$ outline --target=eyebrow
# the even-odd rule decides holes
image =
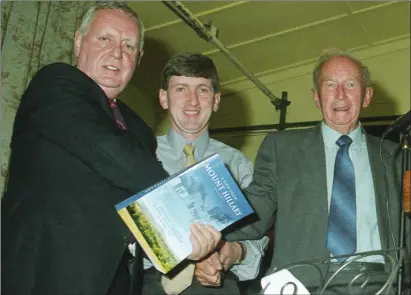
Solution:
[[[104,31],[99,35],[104,36],[108,36],[112,38],[116,35],[110,32],[105,31],[104,33]],[[130,41],[136,44],[137,46],[139,42],[139,40],[135,40],[135,42],[133,39],[126,37],[128,38],[124,38],[120,40],[123,42],[124,41]]]
[[[124,38],[124,39],[121,40],[124,41],[128,41],[135,42],[137,44],[139,40],[135,40],[135,41],[132,39],[128,38]]]
[[[177,84],[173,84],[172,87],[173,88],[177,86],[191,86],[187,83],[175,83]],[[201,84],[196,85],[196,88],[204,86],[210,89],[213,87],[208,85],[207,85],[203,83]]]
[[[333,81],[337,80],[335,78],[331,77],[325,77],[321,80],[324,82]],[[352,80],[361,79],[361,77],[356,77],[358,76],[354,77],[352,77],[344,80],[346,81],[349,80],[347,81]]]

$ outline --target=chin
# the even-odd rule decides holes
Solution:
[[[105,87],[100,85],[100,86],[108,98],[113,99],[117,97],[121,92],[120,90],[115,88],[109,87]]]
[[[102,88],[113,89],[121,89],[121,85],[120,85],[117,83],[101,83],[97,82]]]
[[[99,77],[95,80],[101,85],[103,85],[106,87],[110,87],[114,88],[115,87],[119,87],[122,83],[122,79],[120,79],[120,77],[116,76],[118,77],[112,76],[104,75]]]
[[[201,132],[204,128],[200,126],[186,126],[182,128],[186,132],[191,134],[195,134]]]

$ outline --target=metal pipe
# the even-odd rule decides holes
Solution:
[[[232,61],[235,66],[250,80],[270,99],[271,103],[275,106],[277,110],[281,108],[281,99],[275,96],[262,82],[246,69],[242,63],[227,49],[215,35],[210,32],[211,24],[209,28],[205,25],[198,19],[179,1],[162,1],[165,5],[182,19],[187,24],[202,38],[209,42],[213,43],[228,59]]]

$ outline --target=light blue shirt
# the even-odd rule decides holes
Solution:
[[[252,180],[252,176],[253,170],[250,161],[245,157],[243,153],[238,150],[219,141],[210,138],[208,132],[206,132],[191,142],[194,148],[194,157],[197,162],[217,152],[231,172],[234,178],[242,189],[246,188]],[[167,135],[159,136],[157,138],[158,147],[156,152],[158,158],[162,163],[164,168],[169,174],[173,174],[183,169],[186,159],[186,157],[183,151],[185,145],[189,143],[184,137],[170,129]]]
[[[357,249],[356,253],[377,250],[381,250],[381,244],[378,226],[374,187],[368,152],[366,139],[360,124],[357,128],[348,134],[353,141],[349,148],[349,155],[354,167],[355,175],[356,202],[357,218]],[[323,121],[322,126],[322,133],[325,147],[326,165],[327,184],[328,206],[328,211],[330,207],[336,155],[339,148],[336,142],[342,134],[329,127]],[[361,261],[372,262],[384,262],[382,256],[371,256],[361,259]]]
[[[190,143],[194,146],[194,158],[199,161],[214,153],[218,153],[231,172],[234,178],[242,189],[246,188],[252,180],[252,175],[253,171],[251,162],[245,157],[243,153],[238,150],[219,141],[210,138],[207,131]],[[164,168],[169,174],[173,174],[183,169],[186,159],[183,149],[188,142],[184,137],[170,129],[167,135],[157,137],[158,146],[157,151],[157,157],[162,163]],[[247,280],[254,279],[258,274],[264,250],[267,245],[269,239],[264,237],[260,240],[246,241],[242,241],[247,248],[247,255],[241,264],[233,265],[230,271],[236,274],[239,280]],[[144,260],[145,269],[152,266],[150,261]]]

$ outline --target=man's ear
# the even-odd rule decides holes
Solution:
[[[365,108],[369,106],[371,102],[373,94],[373,88],[371,87],[366,87],[365,89],[364,98],[363,102],[362,107]]]
[[[138,56],[137,59],[136,65],[138,66],[139,65],[141,60],[144,53],[144,51],[142,48],[141,51],[140,51]]]
[[[163,109],[167,110],[168,109],[168,105],[167,92],[166,90],[160,89],[159,92],[159,99],[160,105],[161,105]]]
[[[76,31],[75,34],[74,41],[74,45],[75,55],[77,59],[79,56],[81,47],[82,39],[83,36],[78,32],[80,31]]]
[[[214,96],[213,111],[216,112],[217,112],[217,111],[219,107],[221,95],[220,93],[216,93]]]
[[[319,109],[321,109],[321,105],[318,93],[315,89],[316,88],[312,88],[312,96],[316,106]]]

